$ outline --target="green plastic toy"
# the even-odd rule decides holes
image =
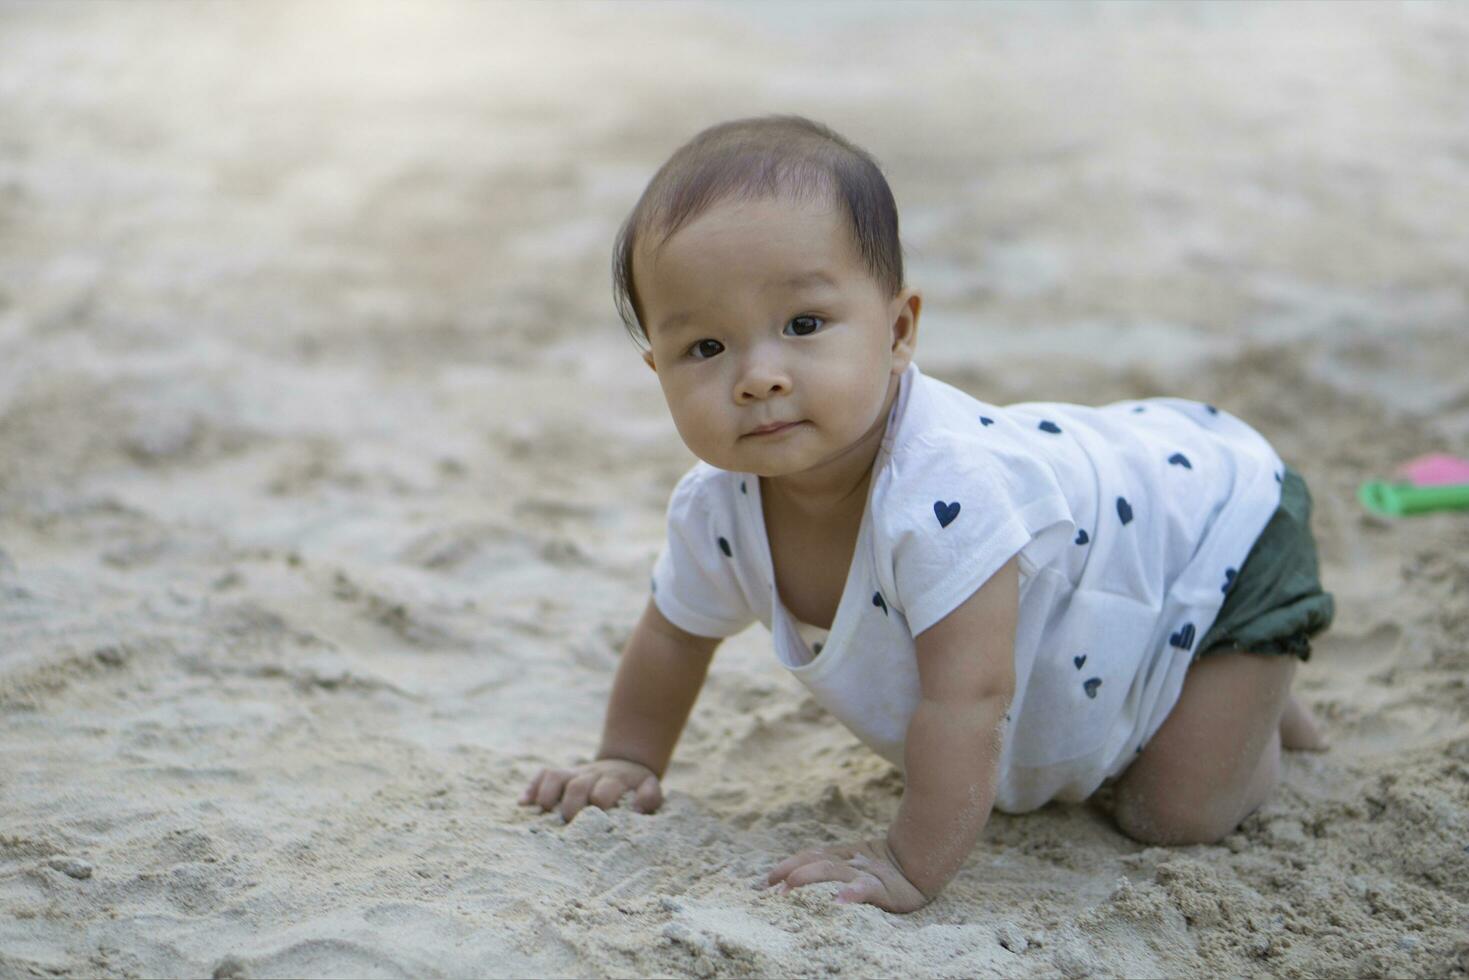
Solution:
[[[1391,480],[1377,480],[1366,482],[1359,488],[1358,496],[1363,505],[1373,512],[1395,517],[1441,510],[1469,510],[1469,459],[1436,451],[1410,460],[1395,468]]]
[[[1469,484],[1425,486],[1379,480],[1373,480],[1360,485],[1358,496],[1363,505],[1373,512],[1395,517],[1406,516],[1440,510],[1469,510]]]

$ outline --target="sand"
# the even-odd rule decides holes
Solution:
[[[1469,17],[1462,5],[948,6],[83,5],[15,3],[0,7],[0,976],[699,976],[1466,975],[1469,944],[1469,517],[1444,513],[1392,523],[1363,513],[1354,488],[1418,452],[1469,452]],[[899,776],[814,705],[775,662],[759,626],[722,647],[669,773],[659,814],[589,811],[569,826],[514,803],[535,770],[591,757],[621,643],[641,610],[668,492],[691,460],[610,304],[608,253],[618,223],[665,154],[709,122],[776,110],[825,119],[882,159],[902,208],[911,282],[926,290],[918,358],[925,371],[992,401],[1179,395],[1212,401],[1252,421],[1309,480],[1337,624],[1298,675],[1298,690],[1334,744],[1326,755],[1289,753],[1278,795],[1218,846],[1144,848],[1116,832],[1102,800],[992,819],[972,858],[938,901],[909,917],[833,904],[830,886],[779,897],[758,890],[766,869],[803,846],[883,833],[902,795]]]

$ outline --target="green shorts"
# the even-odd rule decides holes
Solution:
[[[1309,526],[1311,499],[1307,486],[1298,473],[1285,467],[1280,505],[1254,544],[1231,587],[1216,620],[1198,646],[1199,656],[1232,650],[1266,654],[1294,654],[1304,661],[1310,659],[1310,638],[1328,627],[1334,616],[1333,595],[1322,590],[1319,578],[1317,548]]]

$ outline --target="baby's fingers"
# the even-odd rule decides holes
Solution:
[[[562,795],[561,814],[564,821],[569,822],[574,818],[577,813],[587,805],[590,792],[598,777],[595,773],[585,772],[574,776],[566,785]]]
[[[519,805],[534,805],[541,784],[547,775],[549,771],[543,768],[533,777],[518,799]]]
[[[809,862],[791,872],[785,879],[785,886],[788,890],[819,882],[834,881],[850,883],[857,879],[859,873],[847,864],[828,858]]]
[[[519,805],[530,805],[533,800],[544,771],[536,775],[522,792],[517,801]]]
[[[597,780],[591,791],[589,799],[592,804],[604,810],[615,807],[629,788],[621,780],[609,775],[602,775]]]
[[[539,806],[544,812],[552,809],[561,797],[564,786],[573,773],[567,770],[542,770],[533,781],[531,786],[521,799]]]
[[[784,879],[796,869],[811,862],[829,856],[825,850],[818,848],[814,848],[801,851],[780,863],[768,874],[767,883],[773,885]]]
[[[632,805],[635,810],[644,813],[654,813],[660,808],[664,800],[661,790],[660,782],[656,776],[650,775],[641,784],[636,791]]]
[[[859,873],[856,879],[838,893],[836,900],[839,904],[856,903],[867,903],[880,904],[873,900],[886,897],[887,891],[886,887],[880,879],[869,873]]]

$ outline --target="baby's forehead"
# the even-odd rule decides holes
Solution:
[[[664,255],[660,263],[639,272],[651,290],[663,293],[666,298],[703,295],[712,300],[711,293],[735,292],[779,298],[790,295],[838,295],[859,290],[870,276],[862,262],[839,255],[783,251],[773,246],[767,248],[757,244],[741,252],[739,261],[722,261],[719,255],[691,259],[687,252]]]
[[[812,268],[799,271],[793,271],[766,276],[744,275],[733,273],[720,274],[720,281],[745,284],[770,292],[820,290],[838,292],[852,288],[849,279],[838,271],[830,272],[823,268]]]
[[[807,275],[817,266],[832,267],[834,276],[835,267],[861,263],[861,250],[848,212],[832,201],[791,200],[781,195],[749,200],[736,200],[714,204],[672,229],[653,227],[639,239],[633,258],[640,272],[706,258],[729,263],[718,268],[732,272],[749,267],[747,260],[768,256],[783,270]]]

